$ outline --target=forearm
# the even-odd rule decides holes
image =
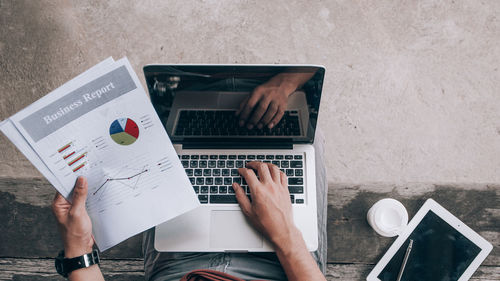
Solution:
[[[307,248],[300,232],[297,229],[290,239],[283,239],[276,247],[276,253],[285,272],[289,280],[326,280],[317,265]]]
[[[102,274],[98,265],[89,266],[91,267],[76,270],[70,273],[68,277],[70,281],[86,281],[90,280],[95,281],[104,281],[104,278]]]

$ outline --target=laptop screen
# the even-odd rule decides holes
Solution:
[[[324,68],[318,66],[248,65],[150,65],[143,68],[151,100],[173,143],[185,143],[190,141],[259,142],[265,141],[272,142],[313,143],[324,76]]]

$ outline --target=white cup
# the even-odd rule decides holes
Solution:
[[[406,226],[408,222],[408,215],[407,211],[403,205],[398,201],[394,199],[390,198],[385,198],[375,203],[369,210],[367,214],[367,220],[371,227],[379,234],[385,237],[391,237],[399,235],[403,231]]]

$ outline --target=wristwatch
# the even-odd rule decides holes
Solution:
[[[55,259],[55,266],[58,273],[64,277],[68,277],[68,274],[73,271],[78,269],[85,268],[89,267],[95,264],[99,264],[100,260],[99,256],[98,251],[94,249],[91,253],[88,253],[78,257],[70,258],[64,258],[64,250],[60,251],[58,256]]]

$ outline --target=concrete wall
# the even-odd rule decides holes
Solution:
[[[142,78],[142,66],[149,63],[310,63],[326,65],[327,71],[319,124],[327,138],[329,182],[361,183],[368,182],[500,182],[500,0],[413,1],[232,1],[228,0],[144,1],[61,1],[0,0],[0,120],[8,117],[109,55],[117,59],[126,55]],[[0,139],[0,177],[40,177],[38,173],[3,135]]]

